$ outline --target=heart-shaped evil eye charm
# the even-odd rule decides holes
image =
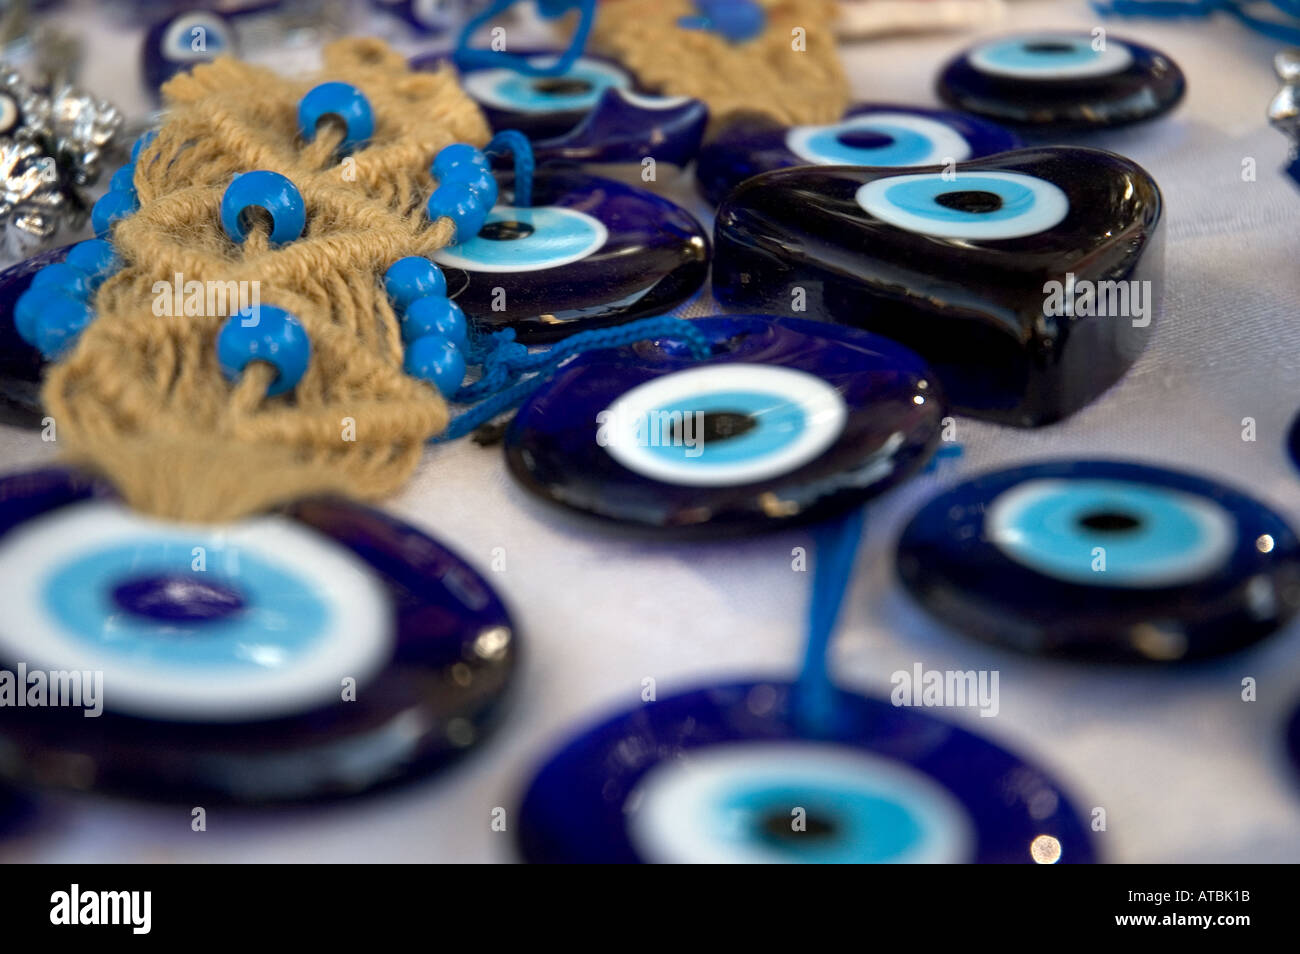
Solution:
[[[708,270],[708,239],[701,225],[685,210],[645,190],[568,169],[542,169],[533,181],[533,206],[521,208],[512,205],[512,176],[501,175],[501,198],[475,236],[463,238],[430,256],[444,269],[452,298],[482,328],[514,327],[521,341],[529,343],[550,340],[584,329],[602,327],[668,311],[698,291]]]
[[[791,168],[762,174],[737,186],[720,206],[716,220],[713,288],[718,299],[733,308],[784,311],[800,300],[813,318],[850,323],[898,340],[928,359],[954,408],[967,415],[1019,426],[1049,424],[1087,404],[1122,376],[1150,339],[1163,290],[1163,202],[1155,181],[1131,160],[1097,150],[1057,147],[1013,151],[944,168],[916,170],[834,167]]]
[[[384,515],[340,502],[314,502],[215,528],[138,516],[89,479],[58,470],[0,479],[0,595],[11,610],[0,624],[0,670],[78,674],[81,694],[40,704],[8,709],[0,727],[0,745],[18,755],[2,768],[21,782],[84,787],[139,796],[258,803],[352,795],[433,769],[474,744],[492,723],[514,667],[514,631],[510,619],[487,583],[461,559],[424,534]]]
[[[741,181],[763,172],[802,165],[854,165],[888,167],[943,165],[1014,149],[1021,145],[1015,134],[985,121],[959,113],[884,104],[863,104],[852,108],[841,122],[829,125],[786,127],[759,115],[741,115],[726,121],[699,154],[695,178],[705,196],[716,205]]]
[[[628,525],[687,535],[756,531],[831,516],[882,492],[921,466],[937,441],[943,403],[923,362],[910,351],[875,336],[818,322],[760,316],[724,316],[691,321],[713,344],[715,356],[698,361],[677,341],[668,340],[587,354],[562,367],[518,412],[505,436],[507,462],[512,475],[534,493],[576,511]]]
[[[898,544],[898,569],[904,582],[922,604],[955,628],[1017,649],[1103,660],[1164,662],[1217,655],[1250,645],[1283,625],[1300,605],[1300,545],[1283,519],[1256,500],[1207,479],[1132,463],[1086,461],[1047,463],[997,472],[964,483],[931,500],[911,521]]]
[[[1185,92],[1185,80],[1178,66],[1163,53],[1110,35],[1098,36],[1089,33],[1049,32],[1005,37],[986,41],[962,54],[946,66],[938,81],[938,94],[951,106],[1007,123],[1056,128],[1113,126],[1154,118],[1175,107]]]
[[[570,741],[534,777],[519,812],[518,839],[524,859],[531,862],[687,863],[1032,862],[1090,863],[1096,858],[1087,828],[1060,787],[1039,770],[977,736],[918,711],[844,692],[836,693],[837,727],[816,741],[800,734],[793,716],[794,686],[781,683],[752,683],[712,687],[663,698],[615,716]]]
[[[143,75],[149,88],[155,91],[175,74],[224,55],[239,55],[234,27],[229,19],[211,10],[192,10],[158,22],[146,34],[141,53]]]
[[[685,97],[664,97],[641,95],[621,86],[606,89],[587,117],[570,131],[559,137],[533,142],[534,159],[539,163],[555,161],[578,163],[642,163],[645,157],[652,155],[656,162],[684,167],[696,155],[708,122],[708,108],[701,101]]]

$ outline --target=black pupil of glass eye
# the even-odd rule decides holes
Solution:
[[[112,595],[117,606],[131,614],[157,620],[194,623],[225,618],[238,612],[246,605],[240,593],[217,582],[199,579],[194,576],[174,574],[163,574],[126,581],[114,588]]]
[[[592,88],[591,82],[583,79],[569,78],[545,78],[534,81],[533,88],[536,92],[548,95],[563,96],[579,95],[590,92]]]
[[[498,221],[485,224],[478,234],[480,238],[493,241],[506,241],[519,239],[531,235],[535,230],[531,224],[512,220],[510,221]]]
[[[886,147],[894,143],[894,137],[882,132],[868,129],[850,130],[839,133],[836,137],[837,141],[846,147],[864,149],[877,149]]]
[[[1073,52],[1074,48],[1071,44],[1057,42],[1040,42],[1025,44],[1024,49],[1028,52],[1038,54],[1060,55]]]
[[[761,829],[766,835],[783,840],[812,839],[822,839],[834,836],[837,832],[837,826],[830,818],[809,812],[804,819],[800,830],[794,826],[795,817],[787,813],[774,812],[763,817],[760,822]]]
[[[701,440],[705,442],[725,440],[743,435],[757,426],[758,422],[754,416],[742,412],[724,411],[704,412],[701,421]]]
[[[1113,533],[1130,531],[1135,529],[1142,523],[1138,518],[1126,513],[1114,511],[1100,511],[1093,513],[1087,514],[1079,518],[1079,524],[1091,530],[1106,533]]]
[[[953,210],[970,213],[991,213],[1001,208],[1003,203],[1001,197],[994,193],[980,190],[965,190],[940,194],[935,197],[935,202],[940,205]]]

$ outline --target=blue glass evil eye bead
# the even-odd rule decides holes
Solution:
[[[428,259],[420,256],[407,256],[393,263],[386,271],[384,277],[385,289],[396,311],[401,315],[417,299],[429,296],[446,296],[447,284],[442,270]]]
[[[1014,151],[958,164],[954,169],[921,171],[832,166],[783,169],[756,176],[736,187],[720,206],[716,220],[713,286],[718,300],[735,309],[785,309],[801,288],[809,317],[853,324],[898,340],[928,359],[955,410],[971,416],[1019,426],[1038,426],[1064,418],[1093,400],[1124,374],[1151,339],[1163,292],[1163,199],[1148,172],[1125,158],[1097,150],[1050,147]]]
[[[466,363],[463,355],[455,343],[442,335],[428,334],[411,341],[406,350],[404,366],[407,373],[433,384],[444,397],[450,397],[459,389],[466,373]]]
[[[172,76],[202,63],[209,62],[222,55],[237,55],[238,51],[234,27],[228,19],[211,10],[192,10],[161,20],[148,30],[141,51],[141,62],[144,79],[151,90],[157,91]]]
[[[1017,148],[1021,143],[1016,135],[991,123],[962,113],[885,104],[863,104],[853,107],[840,122],[827,125],[786,127],[767,117],[749,114],[726,119],[698,154],[696,179],[705,197],[716,205],[739,183],[762,172],[803,165],[854,165],[888,167],[926,166],[960,162]]]
[[[935,862],[1020,863],[1092,863],[1097,857],[1089,829],[1065,791],[1049,776],[1005,749],[922,711],[846,692],[834,693],[839,716],[834,730],[814,740],[801,733],[797,717],[797,687],[780,681],[708,686],[612,716],[569,741],[548,760],[529,785],[520,808],[517,836],[524,860],[535,863],[912,863]]]
[[[455,228],[452,242],[456,244],[469,240],[475,236],[483,225],[490,208],[482,195],[469,186],[458,182],[452,182],[445,185],[439,185],[429,198],[426,209],[429,220],[434,222],[443,217],[448,217],[453,221]]]
[[[954,108],[982,115],[1001,122],[1053,129],[1115,126],[1154,118],[1171,110],[1185,94],[1185,80],[1179,67],[1162,52],[1110,35],[1095,38],[1091,33],[1051,32],[1011,36],[986,41],[960,54],[943,69],[938,82],[939,96]]]
[[[328,118],[342,123],[347,131],[339,147],[340,152],[351,152],[368,141],[374,134],[374,119],[371,105],[363,93],[354,86],[341,82],[327,82],[317,86],[307,93],[299,103],[298,116],[298,126],[302,138],[309,142],[315,139],[319,123]]]
[[[110,487],[66,471],[45,470],[0,479],[0,568],[0,597],[8,611],[0,633],[0,670],[14,672],[20,661],[54,670],[102,672],[101,711],[90,720],[81,706],[8,709],[0,723],[0,746],[28,757],[1,760],[0,775],[9,780],[200,804],[261,804],[354,796],[445,767],[481,740],[496,724],[515,669],[515,627],[498,597],[476,570],[434,539],[384,514],[335,500],[304,501],[230,525],[207,527],[142,517],[117,500]],[[79,767],[74,775],[47,770],[71,762]],[[400,738],[401,745],[376,745],[376,739]]]
[[[233,242],[242,243],[248,235],[245,213],[254,208],[263,209],[273,220],[270,240],[273,245],[284,245],[302,236],[306,221],[305,204],[297,187],[285,176],[268,169],[237,174],[223,195],[220,210],[220,217],[223,229]]]
[[[48,360],[56,360],[62,357],[75,343],[80,334],[94,318],[93,310],[84,302],[52,289],[38,289],[34,292],[44,298],[38,306],[34,335],[36,346]]]
[[[101,239],[92,239],[74,245],[67,252],[66,263],[88,276],[90,289],[95,289],[107,278],[121,269],[123,263],[109,242]]]
[[[64,261],[63,263],[53,263],[38,271],[32,278],[30,289],[47,289],[61,292],[70,297],[85,301],[91,292],[90,276],[83,271]]]
[[[429,295],[417,299],[407,308],[401,319],[402,340],[409,342],[428,335],[440,336],[463,350],[468,344],[468,324],[465,314],[456,303],[441,295]]]
[[[1284,625],[1300,606],[1300,543],[1282,518],[1252,498],[1206,478],[1137,464],[1105,461],[1066,461],[1004,470],[968,481],[931,500],[911,521],[897,545],[899,576],[923,606],[960,631],[1021,650],[1100,660],[1166,662],[1219,655],[1250,645]]]
[[[757,531],[832,517],[886,490],[922,466],[937,442],[944,404],[927,367],[915,354],[883,338],[819,322],[764,316],[721,316],[691,321],[713,344],[715,356],[702,362],[673,340],[587,353],[560,368],[518,411],[505,436],[506,463],[512,476],[537,496],[582,514],[670,534],[707,536]]]
[[[232,382],[238,379],[247,364],[253,361],[264,361],[274,366],[279,373],[267,389],[267,396],[275,396],[293,389],[305,373],[310,360],[310,340],[295,315],[275,306],[263,304],[256,307],[245,308],[227,320],[217,338],[217,356],[223,374]]]
[[[115,190],[105,193],[92,207],[91,221],[93,230],[98,238],[105,238],[109,233],[114,223],[134,213],[138,206],[135,194]]]

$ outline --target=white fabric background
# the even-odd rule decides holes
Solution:
[[[1300,701],[1299,624],[1245,653],[1201,667],[1131,670],[1043,661],[986,648],[934,623],[901,592],[892,571],[892,544],[908,514],[939,487],[963,474],[1011,463],[1065,455],[1111,456],[1188,467],[1232,482],[1276,506],[1300,527],[1300,478],[1282,449],[1286,425],[1300,406],[1295,374],[1300,347],[1300,275],[1296,267],[1300,191],[1279,172],[1287,147],[1263,117],[1275,87],[1270,60],[1278,45],[1226,21],[1146,21],[1108,22],[1113,33],[1149,42],[1171,55],[1189,75],[1189,97],[1170,118],[1086,140],[1132,156],[1158,179],[1168,204],[1167,293],[1155,340],[1127,377],[1096,403],[1059,425],[1029,432],[961,420],[958,434],[967,452],[955,468],[916,480],[875,505],[833,654],[841,682],[887,694],[890,672],[920,663],[936,669],[999,669],[1002,713],[984,720],[973,710],[948,711],[948,718],[1018,750],[1058,776],[1081,808],[1105,807],[1109,825],[1098,838],[1107,861],[1300,861],[1300,785],[1285,759],[1281,732],[1287,713]],[[49,821],[31,835],[0,845],[0,861],[495,861],[515,859],[512,836],[489,830],[493,807],[515,808],[534,767],[576,729],[614,709],[638,704],[642,678],[654,676],[662,696],[699,683],[751,674],[790,675],[800,654],[808,576],[790,571],[791,549],[809,543],[801,531],[711,545],[646,544],[582,528],[525,495],[504,473],[500,451],[465,442],[430,450],[409,487],[386,507],[453,546],[486,572],[493,548],[505,548],[507,571],[490,577],[513,608],[525,643],[512,712],[498,734],[452,771],[397,792],[327,808],[251,812],[209,811],[207,833],[191,832],[189,808],[70,797],[51,799]],[[970,42],[969,34],[875,40],[845,49],[857,98],[934,105],[933,76],[947,57]],[[138,35],[85,18],[90,27],[86,83],[130,109],[142,109],[133,66]],[[995,29],[1099,24],[1084,2],[1022,0]],[[6,472],[51,462],[56,451],[28,432],[0,427],[0,459]],[[677,200],[706,215],[687,187],[661,182]],[[1244,676],[1258,679],[1258,702],[1239,701]],[[1241,420],[1249,415],[1258,422],[1258,442],[1241,441]],[[1257,182],[1241,180],[1246,156],[1257,162]]]

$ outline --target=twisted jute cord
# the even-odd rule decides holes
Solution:
[[[786,125],[837,122],[849,103],[850,89],[835,46],[832,25],[837,12],[833,0],[760,0],[768,17],[764,33],[751,40],[734,44],[714,31],[685,29],[677,25],[681,17],[699,14],[693,0],[612,0],[598,5],[591,42],[592,51],[610,56],[628,68],[645,87],[662,94],[692,96],[708,104],[713,121],[741,112],[765,114]],[[793,31],[797,27],[804,30],[805,49],[795,50]]]
[[[448,409],[432,386],[403,373],[399,322],[381,286],[382,274],[398,257],[430,254],[449,243],[451,220],[428,223],[423,206],[434,185],[428,170],[434,154],[451,142],[487,143],[489,126],[450,72],[411,73],[403,58],[375,39],[348,39],[326,48],[322,76],[300,81],[226,58],[179,76],[164,86],[165,122],[137,160],[135,179],[141,209],[114,226],[112,241],[126,266],[101,287],[94,302],[95,318],[68,357],[52,367],[43,390],[44,404],[55,421],[59,443],[74,460],[109,477],[132,507],[155,515],[190,521],[226,521],[317,492],[374,499],[397,490],[415,467],[427,440],[447,426]],[[158,316],[153,312],[155,282],[172,283],[178,273],[184,282],[258,282],[261,302],[285,308],[299,319],[311,340],[311,364],[294,390],[267,398],[274,371],[266,363],[251,363],[237,382],[226,381],[216,361],[215,341],[227,314]],[[261,169],[277,171],[292,180],[304,197],[308,224],[301,239],[273,249],[262,225],[236,245],[218,222],[221,197],[235,173]],[[373,139],[347,162],[334,154],[342,131],[324,126],[311,144],[300,140],[295,113],[302,94],[325,79],[352,83],[368,97],[376,120]]]

